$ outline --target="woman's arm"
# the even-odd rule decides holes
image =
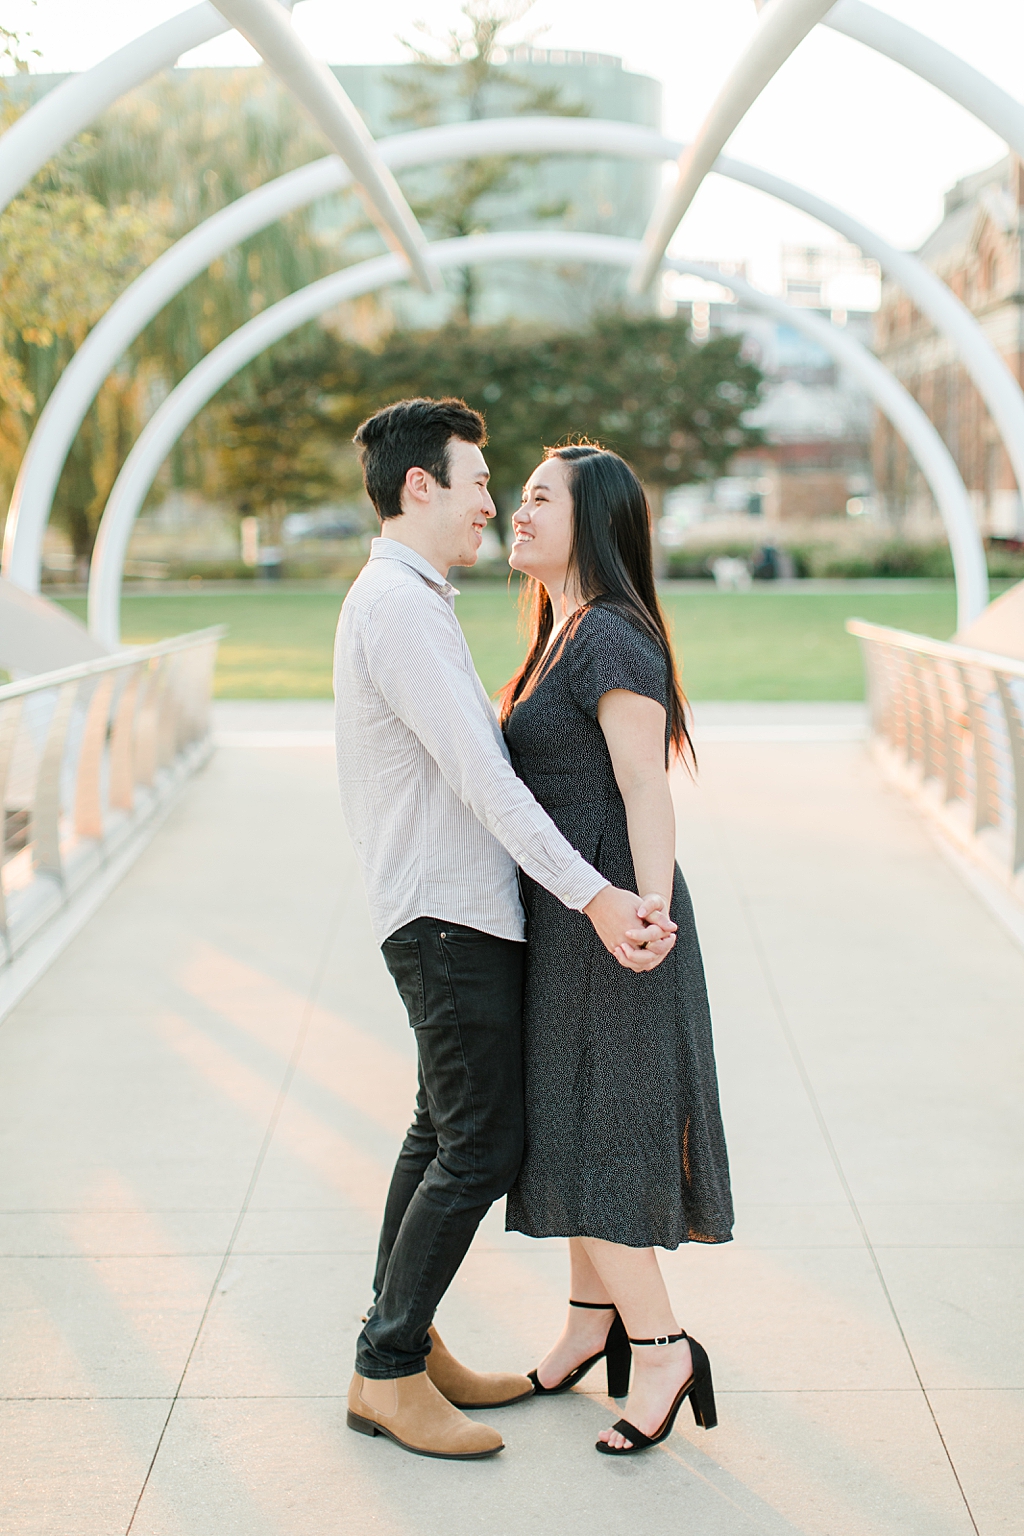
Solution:
[[[675,819],[665,762],[666,712],[662,704],[624,689],[614,689],[604,694],[599,701],[597,717],[608,747],[616,780],[625,806],[630,847],[640,895],[659,894],[665,898],[665,911],[671,902],[675,861]]]

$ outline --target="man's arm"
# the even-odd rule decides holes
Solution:
[[[511,767],[502,749],[494,716],[480,690],[457,619],[441,598],[428,589],[404,587],[379,595],[365,623],[367,664],[372,682],[393,711],[420,740],[455,793],[525,871],[571,909],[586,911],[606,948],[661,938],[675,927],[665,913],[652,913],[653,926],[638,919],[639,897],[615,889],[574,850]],[[650,969],[663,955],[641,952],[636,968]]]

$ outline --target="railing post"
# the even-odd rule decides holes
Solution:
[[[135,763],[135,732],[140,681],[144,664],[140,664],[132,668],[125,679],[116,707],[111,738],[110,759],[109,803],[111,808],[131,812],[134,805]]]
[[[959,710],[955,707],[950,684],[950,674],[957,675],[949,663],[933,659],[933,670],[941,717],[943,747],[942,754],[943,803],[947,804],[956,798],[958,768],[962,772],[962,747],[963,728]]]
[[[180,713],[179,692],[183,659],[179,654],[165,658],[163,682],[157,697],[156,748],[156,765],[158,769],[166,768],[174,761],[178,750],[178,725]]]
[[[142,678],[140,689],[141,695],[135,721],[135,761],[134,778],[137,785],[152,786],[158,765],[159,694],[162,686],[165,658],[158,658],[151,661]]]
[[[943,702],[940,689],[936,666],[932,657],[918,657],[918,666],[922,704],[923,754],[923,776],[926,781],[932,779],[943,781],[944,777],[945,740]]]
[[[909,763],[920,765],[922,779],[928,778],[929,760],[928,736],[929,732],[929,710],[924,673],[919,658],[908,652],[903,655],[903,664],[907,701],[908,723],[907,754]]]
[[[63,884],[63,868],[60,845],[61,773],[69,723],[79,684],[75,681],[60,686],[40,760],[31,811],[34,868],[40,873],[53,875]]]
[[[3,882],[3,866],[6,861],[8,849],[6,791],[8,777],[15,750],[22,710],[22,701],[18,699],[0,707],[0,936],[9,955],[10,949],[5,893]]]
[[[996,797],[996,786],[992,766],[992,748],[990,728],[980,690],[971,674],[974,669],[960,664],[958,668],[963,684],[973,741],[974,787],[973,828],[976,833],[988,826],[997,824],[998,818],[991,813]]]
[[[911,712],[908,692],[906,660],[903,654],[891,649],[887,659],[893,684],[893,745],[907,763],[913,761]]]
[[[1010,872],[1013,877],[1024,865],[1024,716],[1014,696],[1012,685],[1007,677],[997,673],[995,678],[999,697],[1006,723],[1013,788],[1013,822],[1010,840]]]
[[[97,679],[89,704],[80,744],[75,799],[74,824],[76,833],[81,837],[99,840],[103,837],[104,827],[102,797],[102,761],[107,739],[111,700],[116,679],[116,673],[108,672]]]

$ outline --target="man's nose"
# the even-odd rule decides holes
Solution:
[[[484,494],[484,505],[483,509],[487,518],[492,518],[496,516],[496,506],[491,496],[489,491],[485,489]]]

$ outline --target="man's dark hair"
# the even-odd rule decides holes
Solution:
[[[380,410],[359,426],[353,440],[359,447],[365,487],[382,522],[402,514],[401,496],[408,469],[419,467],[446,488],[450,485],[449,443],[454,438],[483,447],[487,440],[486,428],[483,416],[455,397],[442,399],[416,398],[396,402]]]

